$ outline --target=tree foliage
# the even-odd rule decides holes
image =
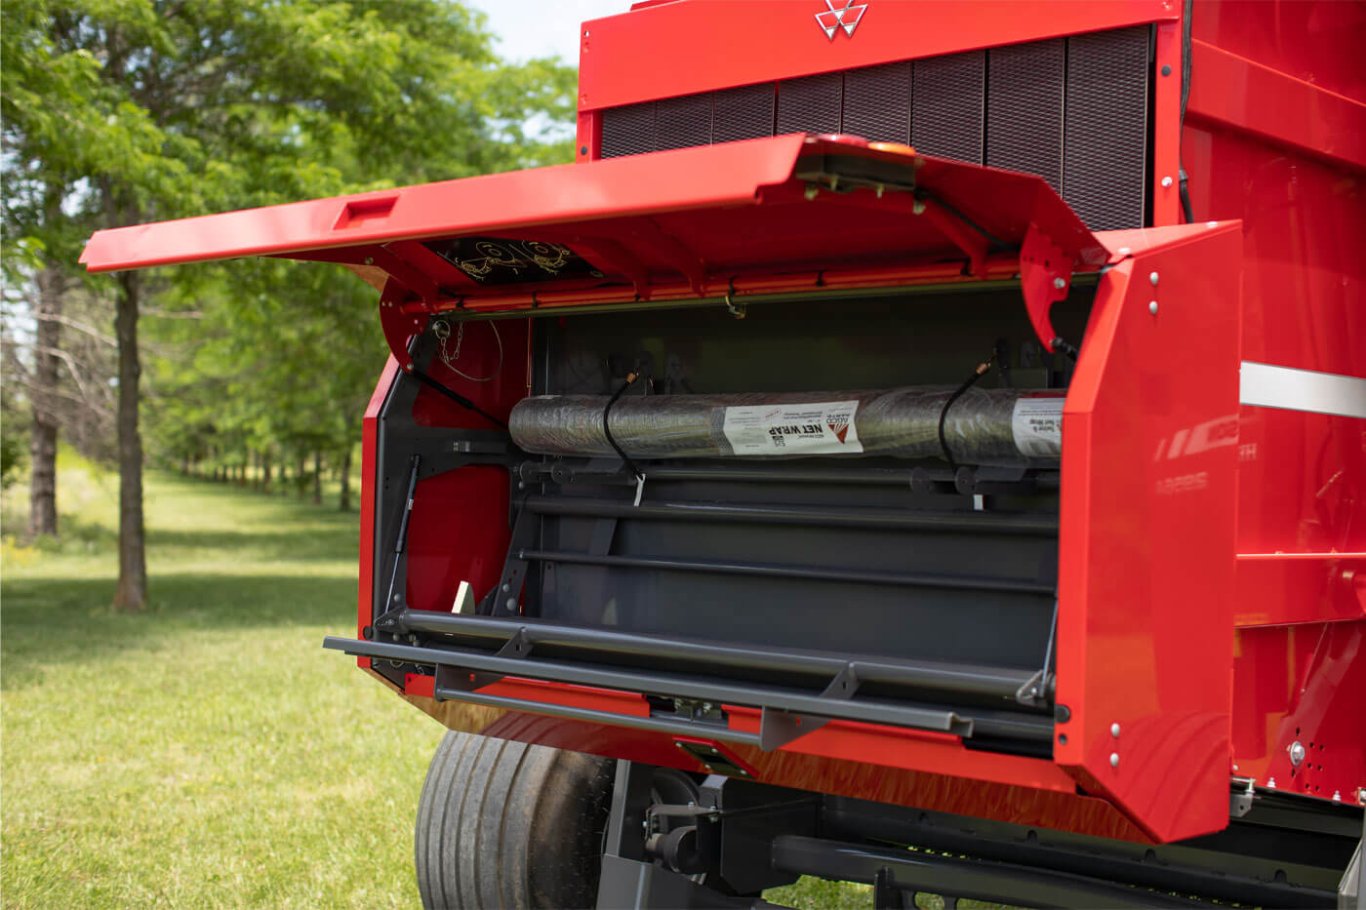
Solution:
[[[145,413],[152,457],[221,469],[255,460],[344,464],[350,456],[369,388],[384,355],[371,289],[335,266],[291,264],[276,260],[162,270],[148,278],[85,276],[75,265],[81,243],[93,229],[467,175],[569,159],[567,121],[573,109],[573,71],[553,59],[510,64],[496,57],[481,14],[447,0],[6,0],[0,9],[0,114],[3,118],[3,253],[7,288],[30,287],[45,270],[64,274],[69,292],[98,303],[105,327],[116,312],[118,358],[105,357],[104,386],[147,393],[141,408],[121,397],[118,446],[126,494],[141,469],[139,410]],[[6,294],[6,363],[20,371],[36,354],[24,349],[25,293]],[[124,499],[141,531],[139,492]],[[63,368],[55,381],[72,385],[78,377]],[[150,317],[138,342],[138,313]]]

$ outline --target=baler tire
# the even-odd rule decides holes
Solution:
[[[547,908],[586,907],[595,905],[603,839],[613,784],[613,762],[569,751],[450,731],[436,749],[420,797],[415,832],[416,871],[422,904],[429,910],[474,910],[478,908]]]

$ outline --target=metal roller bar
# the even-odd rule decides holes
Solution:
[[[656,464],[650,464],[648,475],[650,481],[698,481],[703,482],[825,484],[833,485],[911,487],[912,482],[921,479],[953,483],[955,473],[947,468],[817,468],[790,468],[778,463],[751,466],[698,464],[694,465]],[[611,473],[572,467],[563,462],[524,462],[520,468],[522,479],[533,482],[547,478],[559,484],[577,483],[626,485],[635,481],[617,471]],[[1032,485],[1040,489],[1057,489],[1059,485],[1058,471],[1028,471],[1025,476]]]
[[[827,682],[846,670],[862,684],[892,684],[952,695],[1002,699],[1014,707],[1016,692],[1031,679],[1034,671],[925,661],[867,660],[770,648],[761,650],[708,642],[545,623],[522,617],[510,619],[407,610],[397,616],[401,630],[457,636],[501,644],[519,635],[529,645],[569,646],[609,657],[634,657],[656,661],[667,659],[696,662],[714,671],[721,668],[819,676]]]
[[[637,507],[626,501],[557,496],[533,495],[526,498],[525,507],[535,514],[558,516],[605,517],[647,520],[698,521],[926,531],[945,533],[995,533],[1055,537],[1059,531],[1057,518],[1032,514],[1010,514],[983,512],[936,512],[899,509],[858,508],[836,508],[816,506],[779,506],[762,504],[677,502],[643,502]]]
[[[733,730],[716,724],[708,724],[657,717],[628,715],[605,711],[491,695],[457,689],[437,687],[433,693],[438,700],[460,701],[497,708],[541,714],[573,720],[667,733],[690,737],[703,737],[713,740],[762,747],[760,734]]]
[[[516,677],[599,687],[646,694],[773,709],[822,718],[850,720],[950,733],[968,738],[977,733],[987,737],[1039,743],[1051,742],[1053,727],[1049,718],[985,711],[963,712],[896,703],[888,700],[826,698],[799,690],[731,681],[714,682],[698,678],[544,660],[532,657],[518,658],[500,657],[477,651],[354,640],[328,636],[323,647],[349,654],[428,666],[445,666],[468,671],[479,671]]]
[[[526,549],[518,552],[516,557],[522,560],[615,567],[725,574],[778,578],[967,590],[1010,592],[1054,596],[1055,586],[1049,583],[1014,579],[1004,580],[919,573],[896,573],[849,569],[833,569],[786,565],[673,559],[669,558],[597,555],[573,552]]]

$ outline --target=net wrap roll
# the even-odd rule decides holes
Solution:
[[[625,395],[615,402],[608,417],[613,440],[632,459],[757,457],[762,458],[890,456],[909,459],[946,458],[945,446],[956,464],[1041,467],[1056,466],[1061,455],[1062,391],[968,388],[943,413],[955,389],[932,387],[909,387],[889,390],[795,393],[741,393],[702,395]],[[609,396],[550,396],[526,397],[514,407],[508,423],[513,441],[526,452],[549,455],[616,457],[603,426]],[[944,443],[939,433],[941,413],[944,417]]]

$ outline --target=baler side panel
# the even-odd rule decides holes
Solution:
[[[1366,79],[1358,54],[1366,15],[1360,5],[1325,2],[1310,4],[1196,0],[1192,15],[1192,83],[1182,148],[1194,218],[1241,218],[1245,226],[1242,361],[1366,380],[1366,266],[1360,254],[1366,223],[1362,186],[1366,157]],[[1366,445],[1366,420],[1312,411],[1318,404],[1310,386],[1301,410],[1243,405],[1240,414],[1233,745],[1236,773],[1278,790],[1347,802],[1359,801],[1366,786],[1366,652]],[[1291,762],[1291,746],[1298,742],[1306,752],[1301,765]]]
[[[1100,287],[1065,409],[1061,523],[1057,699],[1071,714],[1057,729],[1054,757],[1090,792],[1105,792],[1153,837],[1165,841],[1220,830],[1228,818],[1233,553],[1237,427],[1237,306],[1212,305],[1238,288],[1241,250],[1240,224],[1164,229],[1171,242],[1141,251],[1106,274]]]

